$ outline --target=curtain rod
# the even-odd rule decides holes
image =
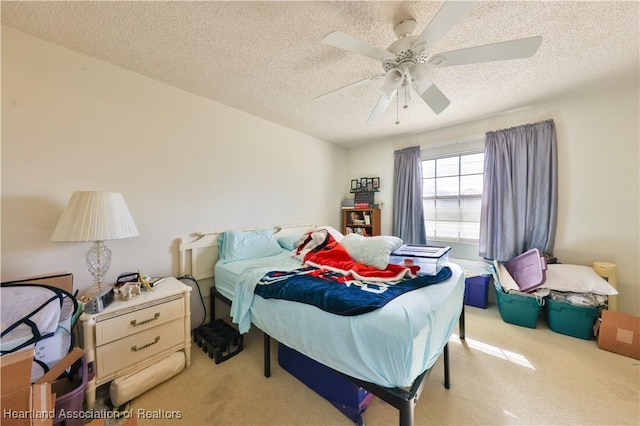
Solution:
[[[542,124],[545,123],[554,123],[553,119],[548,119],[540,121],[534,123],[530,123],[524,124],[519,125],[508,128],[495,130],[491,131],[487,131],[486,134],[490,134],[491,133],[509,131],[524,127],[529,127]]]

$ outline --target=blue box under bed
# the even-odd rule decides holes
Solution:
[[[327,400],[358,425],[363,425],[361,416],[374,396],[366,390],[356,385],[339,373],[279,342],[278,349],[278,362],[281,367]]]

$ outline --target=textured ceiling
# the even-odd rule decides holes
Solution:
[[[380,80],[372,82],[315,100],[314,96],[382,72],[381,64],[369,58],[321,44],[321,39],[330,31],[339,30],[384,49],[397,39],[393,31],[394,24],[411,17],[417,21],[416,33],[421,33],[443,2],[380,2],[366,1],[308,2],[183,1],[169,2],[87,2],[1,2],[2,24],[32,35],[324,140],[347,146],[370,140],[434,129],[532,105],[550,98],[586,90],[598,90],[639,79],[640,2],[562,1],[481,1],[433,49],[433,53],[539,35],[543,37],[542,46],[532,58],[436,69],[432,78],[452,104],[437,116],[419,99],[412,100],[408,109],[399,108],[399,124],[395,125],[397,109],[394,101],[379,124],[368,124],[367,119],[379,96]]]

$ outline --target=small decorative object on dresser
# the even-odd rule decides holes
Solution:
[[[93,314],[85,313],[80,316],[82,327],[82,344],[88,364],[93,364],[94,378],[88,382],[85,392],[87,405],[90,409],[94,406],[96,397],[96,387],[119,378],[141,372],[154,365],[162,362],[177,352],[184,352],[185,366],[189,367],[191,363],[190,287],[172,277],[167,277],[161,286],[140,294],[128,300],[116,300],[101,312]]]

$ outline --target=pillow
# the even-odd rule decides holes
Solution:
[[[290,226],[279,227],[275,232],[274,235],[276,239],[281,247],[287,250],[291,250],[295,249],[299,245],[298,241],[306,234],[310,231],[316,228],[312,225],[292,225]]]
[[[354,233],[346,235],[342,238],[341,243],[345,249],[352,258],[356,262],[382,270],[386,269],[388,265],[390,253],[400,247],[404,243],[400,238],[393,236],[383,236],[365,237]]]
[[[344,237],[344,236],[341,232],[330,226],[321,226],[316,228],[316,230],[321,230],[323,229],[327,231],[337,242],[341,242],[341,241]]]
[[[273,256],[282,252],[282,249],[274,237],[272,230],[247,231],[227,231],[219,238],[220,260],[222,263]]]
[[[592,267],[588,266],[567,264],[547,264],[546,280],[543,286],[553,290],[566,292],[583,293],[591,293],[603,295],[617,295],[618,291],[594,271]]]
[[[288,235],[286,236],[278,237],[277,240],[278,244],[284,249],[289,250],[293,250],[297,247],[297,243],[301,236],[302,235]]]
[[[222,256],[224,243],[225,232],[223,232],[219,234],[217,242],[218,242],[219,257],[221,257]]]

